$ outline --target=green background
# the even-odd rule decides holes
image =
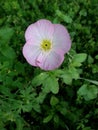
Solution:
[[[0,130],[44,130],[42,129],[51,130],[59,130],[60,128],[66,130],[98,130],[98,1],[96,0],[0,0]],[[22,49],[25,42],[24,34],[26,29],[30,24],[35,22],[40,19],[47,19],[54,23],[59,23],[64,25],[68,30],[70,34],[72,42],[72,47],[69,54],[65,55],[65,59],[62,65],[58,69],[51,71],[44,71],[34,67],[30,66],[26,61],[22,54]]]

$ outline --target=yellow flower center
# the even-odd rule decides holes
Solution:
[[[46,39],[42,41],[41,45],[41,49],[45,51],[49,51],[51,49],[52,45],[51,41]]]

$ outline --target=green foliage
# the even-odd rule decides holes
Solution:
[[[14,49],[8,46],[5,47],[1,47],[1,54],[2,54],[9,59],[14,59],[16,54],[15,55],[15,51],[13,50]]]
[[[0,130],[37,130],[42,129],[51,130],[60,130],[58,129],[67,130],[98,130],[98,70],[98,37],[97,33],[98,23],[98,0],[27,0],[0,0]],[[43,18],[51,20],[54,23],[59,23],[64,25],[68,30],[70,34],[72,42],[72,47],[69,53],[65,55],[65,59],[63,63],[60,68],[52,71],[44,71],[34,67],[30,66],[25,60],[22,54],[22,48],[25,42],[24,35],[26,29],[28,25],[40,19],[45,19]]]
[[[8,43],[12,36],[14,32],[14,30],[12,28],[8,27],[2,27],[0,30],[0,39],[2,44],[1,45],[4,43],[5,43],[5,45]]]
[[[58,104],[59,101],[58,98],[57,98],[54,96],[52,96],[50,102],[51,106],[56,106],[54,105]]]
[[[86,101],[87,101],[97,98],[98,91],[98,87],[97,87],[93,85],[89,85],[83,84],[85,85],[81,86],[77,92],[79,98],[83,97]]]
[[[73,59],[72,60],[72,66],[76,67],[80,67],[82,64],[80,63],[84,62],[87,56],[87,54],[83,53],[78,54],[74,55]]]
[[[35,77],[32,82],[32,85],[39,86],[40,85],[44,86],[42,88],[45,93],[47,93],[51,91],[51,92],[55,94],[58,93],[59,89],[59,85],[57,80],[56,77],[55,77],[50,73],[45,72],[43,73],[42,73]]]
[[[48,116],[44,118],[43,123],[48,123],[52,118],[52,114],[48,115]]]

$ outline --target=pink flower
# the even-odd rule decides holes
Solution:
[[[52,24],[50,21],[42,19],[43,20],[40,20],[35,23],[30,25],[27,29],[25,33],[26,44],[24,45],[23,50],[23,54],[27,61],[27,62],[33,66],[39,67],[44,70],[52,70],[58,68],[62,63],[64,59],[64,54],[68,52],[69,51],[71,46],[71,42],[70,37],[67,30],[63,25],[57,24]]]

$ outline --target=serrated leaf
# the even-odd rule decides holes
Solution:
[[[33,78],[32,83],[32,85],[37,86],[41,85],[45,80],[47,77],[48,76],[47,73],[40,73],[40,74]]]
[[[59,85],[57,79],[55,77],[48,75],[47,79],[43,82],[43,88],[44,90],[42,91],[46,92],[50,92],[50,91],[55,94],[57,94],[59,91]]]
[[[73,67],[72,66],[69,70],[69,72],[71,75],[72,79],[76,79],[75,80],[79,79],[80,75],[79,77],[79,70]]]

